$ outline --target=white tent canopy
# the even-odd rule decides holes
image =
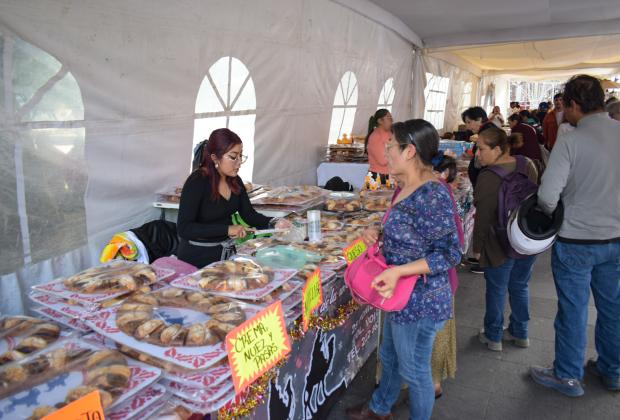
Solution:
[[[594,0],[590,2],[526,0],[519,2],[436,0],[265,0],[260,2],[207,0],[189,0],[179,4],[161,0],[109,1],[40,0],[30,1],[0,0],[0,291],[0,313],[20,313],[27,309],[29,286],[96,264],[102,247],[114,233],[136,227],[159,216],[151,206],[155,193],[183,182],[189,171],[193,145],[214,127],[227,125],[240,133],[252,162],[245,176],[258,183],[291,184],[316,182],[316,168],[329,138],[344,133],[365,134],[369,117],[379,106],[391,106],[395,120],[426,116],[448,129],[456,128],[462,108],[476,103],[489,84],[508,72],[539,75],[552,70],[570,73],[582,64],[614,72],[620,57],[614,46],[620,31],[620,1]],[[384,86],[393,86],[394,95],[385,95]]]

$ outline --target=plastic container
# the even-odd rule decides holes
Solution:
[[[321,242],[322,237],[321,232],[321,212],[318,210],[310,210],[307,212],[308,228],[307,226],[308,232],[308,237],[310,242],[316,243]]]

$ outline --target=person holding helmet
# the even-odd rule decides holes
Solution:
[[[563,96],[565,118],[577,129],[561,136],[555,145],[538,192],[538,204],[548,214],[553,213],[561,197],[565,210],[564,220],[553,248],[551,265],[558,297],[558,309],[555,320],[555,359],[551,368],[532,366],[530,373],[534,381],[568,396],[577,397],[584,394],[582,383],[587,343],[588,304],[591,289],[597,311],[595,338],[598,359],[588,361],[586,368],[599,378],[609,391],[620,391],[620,193],[617,183],[620,178],[620,123],[610,118],[605,110],[604,93],[599,79],[588,75],[579,75],[571,78],[565,85]]]

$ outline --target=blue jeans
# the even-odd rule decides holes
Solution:
[[[536,256],[530,256],[523,259],[516,259],[508,258],[501,266],[484,268],[484,274],[486,282],[486,308],[484,320],[484,328],[486,337],[491,341],[498,342],[502,341],[504,320],[504,310],[507,292],[508,292],[511,310],[510,320],[508,330],[515,337],[521,339],[528,339],[529,303],[529,293],[528,284],[531,277]]]
[[[555,374],[562,379],[582,379],[587,340],[586,332],[588,313],[588,304],[591,287],[597,312],[595,331],[595,343],[598,356],[597,366],[601,374],[613,380],[620,379],[620,243],[587,245],[556,242],[553,248],[552,269],[558,296],[558,310],[555,321]]]
[[[379,386],[373,394],[370,404],[370,409],[381,416],[389,414],[400,393],[401,387],[403,381],[408,384],[409,394],[410,418],[416,420],[425,420],[430,419],[435,401],[434,388],[431,371],[431,357],[433,345],[436,334],[444,325],[445,321],[438,322],[425,318],[413,323],[399,324],[392,322],[388,314],[384,323],[384,335],[380,350],[380,359],[382,363],[382,374]]]

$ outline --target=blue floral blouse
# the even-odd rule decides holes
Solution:
[[[431,181],[422,185],[408,197],[394,205],[383,230],[383,253],[389,265],[403,265],[425,257],[431,273],[419,279],[405,309],[391,314],[393,321],[400,324],[414,322],[424,318],[430,318],[437,322],[450,319],[452,310],[452,295],[448,275],[448,270],[460,263],[461,255],[458,236],[454,219],[453,206],[447,187],[440,183]]]

